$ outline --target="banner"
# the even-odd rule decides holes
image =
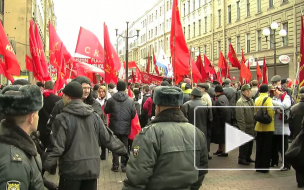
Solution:
[[[100,69],[104,70],[104,66],[102,62],[100,60],[93,58],[87,58],[73,57],[76,61],[90,64],[94,66],[99,68]]]
[[[154,83],[152,84],[160,85],[162,83],[163,79],[163,77],[159,76],[152,75],[144,72],[141,72],[142,77],[141,78],[141,82],[144,84],[149,84]]]

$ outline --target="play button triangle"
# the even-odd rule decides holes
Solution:
[[[226,140],[225,147],[226,153],[227,153],[232,150],[254,139],[254,137],[245,133],[242,131],[226,123],[225,126],[225,142]]]

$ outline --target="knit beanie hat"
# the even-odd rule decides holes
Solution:
[[[267,93],[269,89],[268,86],[268,84],[262,84],[259,89],[259,92],[262,93]]]
[[[0,95],[0,113],[3,113],[7,115],[25,115],[31,113],[32,113],[41,109],[43,105],[43,97],[41,91],[39,87],[35,85],[23,85],[25,86],[17,85],[6,86],[1,92]]]
[[[216,87],[215,85],[215,90],[213,91],[217,92],[221,92],[219,93],[223,92],[223,87],[219,85],[217,85]]]
[[[117,90],[120,91],[125,91],[126,89],[126,85],[124,81],[122,80],[120,80],[118,81],[116,87],[117,85]]]
[[[71,81],[75,81],[81,84],[84,83],[86,83],[90,85],[91,87],[91,84],[89,78],[88,78],[84,76],[79,76],[75,78]]]
[[[70,97],[75,99],[79,99],[82,98],[83,92],[82,86],[79,82],[73,81],[69,83],[65,86],[65,87],[62,92],[66,95]]]

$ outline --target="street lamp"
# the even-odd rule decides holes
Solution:
[[[116,30],[116,36],[119,36],[126,39],[126,53],[125,57],[126,65],[126,84],[128,87],[128,39],[137,36],[138,39],[139,35],[139,31],[138,29],[136,30],[137,34],[133,36],[128,36],[128,26],[129,22],[125,22],[127,23],[127,28],[126,32],[125,37],[121,35],[118,34],[118,29],[114,29]]]
[[[273,22],[270,27],[273,32],[273,42],[270,38],[268,41],[268,35],[269,36],[271,32],[269,28],[268,27],[263,29],[263,32],[262,32],[265,37],[266,41],[266,42],[270,41],[268,42],[271,42],[269,43],[274,45],[274,75],[278,74],[277,73],[276,62],[276,44],[277,44],[275,36],[276,32],[276,31],[278,28],[279,27],[277,22]],[[282,38],[282,42],[283,41],[285,36],[287,35],[287,31],[285,29],[281,29],[279,33],[279,34]]]

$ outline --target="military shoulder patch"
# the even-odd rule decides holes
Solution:
[[[20,182],[19,181],[11,180],[12,181],[7,181],[6,190],[20,190]]]
[[[133,152],[133,156],[136,157],[138,156],[140,147],[136,145],[135,147],[134,145]]]

